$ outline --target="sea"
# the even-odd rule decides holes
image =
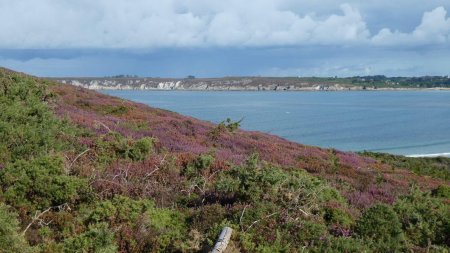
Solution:
[[[275,135],[304,144],[348,151],[368,151],[381,152],[411,156],[450,156],[450,91],[429,90],[413,91],[337,91],[330,92],[228,91],[178,91],[118,90],[102,90],[103,93],[187,115],[200,119],[217,123],[229,118],[235,121],[241,120],[241,129],[255,130]]]

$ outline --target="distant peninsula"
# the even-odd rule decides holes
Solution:
[[[224,91],[228,90],[245,91],[329,91],[352,90],[367,90],[428,89],[450,89],[450,76],[397,77],[387,77],[383,75],[369,76],[359,76],[342,78],[334,77],[233,77],[211,78],[195,78],[193,75],[186,78],[168,78],[140,77],[128,75],[120,75],[109,77],[72,77],[50,78],[52,79],[67,84],[95,90],[107,89],[116,90],[211,90]]]

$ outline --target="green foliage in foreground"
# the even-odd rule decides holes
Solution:
[[[8,164],[0,173],[0,182],[2,183],[0,189],[3,189],[3,198],[8,204],[17,208],[24,207],[30,210],[42,210],[49,207],[61,205],[65,203],[72,203],[83,198],[88,198],[90,194],[86,179],[68,175],[64,172],[63,162],[60,157],[53,157],[43,156],[32,160],[18,160],[13,163]]]
[[[426,175],[446,180],[450,180],[450,158],[444,157],[433,157],[415,158],[402,156],[383,153],[377,153],[369,152],[365,151],[360,153],[361,155],[374,158],[382,162],[393,166],[394,167],[410,170],[419,175]]]
[[[389,252],[415,251],[448,252],[450,244],[450,227],[449,186],[442,185],[428,194],[413,188],[409,194],[401,197],[392,205],[375,203],[366,210],[359,210],[349,205],[344,197],[327,182],[296,168],[280,168],[260,160],[257,155],[250,156],[244,164],[228,164],[226,169],[217,169],[214,153],[199,155],[188,161],[178,161],[179,157],[169,153],[160,154],[154,147],[155,140],[151,138],[132,139],[113,132],[97,136],[54,116],[48,106],[52,95],[46,92],[45,84],[18,74],[6,74],[0,71],[0,194],[0,252],[196,252],[209,250],[223,227],[229,226],[234,229],[230,250],[249,252]],[[82,174],[70,168],[65,153],[78,154],[87,148],[76,143],[79,136],[92,137],[92,154],[81,167],[87,167]],[[418,172],[446,178],[433,169]],[[168,163],[152,163],[152,159],[163,155]],[[97,185],[97,177],[106,175],[103,179],[112,185]],[[131,169],[124,175],[114,170],[114,168]],[[226,131],[236,131],[236,125],[230,125]],[[401,163],[407,166],[414,163],[408,160]],[[142,190],[139,186],[149,191],[139,195]],[[145,182],[142,186],[133,183]],[[120,175],[120,180],[112,181]],[[394,161],[388,157],[386,162]]]
[[[152,151],[155,140],[149,137],[144,137],[136,141],[125,137],[118,133],[111,132],[106,135],[100,138],[98,138],[96,144],[97,162],[104,165],[107,165],[119,159],[128,159],[134,161],[142,161],[146,159]]]
[[[25,239],[24,236],[19,233],[19,223],[17,220],[17,215],[9,210],[8,206],[0,202],[0,251],[6,253],[24,252],[24,253],[28,252],[32,252],[32,251]]]
[[[114,233],[109,230],[107,223],[94,224],[96,225],[89,226],[87,231],[70,238],[66,239],[62,245],[63,245],[64,252],[74,252],[72,253],[81,252],[95,252],[110,253],[117,252],[117,247],[114,242]]]
[[[48,108],[47,103],[53,95],[46,92],[45,86],[29,77],[23,77],[15,76],[11,79],[5,80],[5,77],[0,77],[1,85],[6,88],[0,90],[0,164],[4,164],[11,161],[12,162],[19,159],[30,159],[44,155],[54,151],[58,151],[71,145],[70,142],[62,142],[58,137],[65,135],[73,136],[75,129],[66,122],[56,119]]]
[[[404,236],[398,216],[390,206],[379,204],[376,205],[366,210],[357,222],[356,233],[363,238],[375,241],[378,249],[384,252],[392,252],[404,250]]]

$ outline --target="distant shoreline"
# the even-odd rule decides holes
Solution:
[[[176,90],[199,91],[372,91],[385,90],[389,91],[396,90],[450,90],[450,78],[439,77],[439,81],[434,80],[438,77],[404,78],[370,77],[334,78],[298,77],[235,77],[213,78],[160,78],[116,77],[95,78],[85,77],[60,77],[47,79],[63,83],[95,90]]]
[[[333,83],[335,84],[298,82],[288,79],[231,79],[166,79],[144,78],[119,79],[115,78],[106,79],[96,78],[69,78],[65,79],[54,78],[50,79],[62,83],[94,90],[122,90],[177,91],[265,91],[336,91],[449,91],[450,87],[433,87],[429,88],[421,87],[387,87],[367,86]]]

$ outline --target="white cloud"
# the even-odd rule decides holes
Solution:
[[[377,45],[416,45],[439,44],[450,43],[450,18],[446,18],[447,14],[446,8],[439,7],[429,12],[425,12],[419,25],[410,33],[404,33],[397,31],[392,32],[390,29],[386,28],[383,29],[371,39]]]
[[[281,0],[230,0],[226,1],[204,0],[172,0],[158,1],[136,0],[99,0],[95,1],[85,0],[74,1],[64,0],[0,0],[0,48],[145,48],[190,47],[292,46],[299,45],[352,45],[356,44],[379,45],[420,44],[447,43],[449,39],[450,22],[443,6],[424,14],[421,24],[411,34],[385,28],[372,37],[363,15],[356,7],[358,2],[350,0],[349,4],[333,5],[333,12],[317,13],[311,12],[316,8],[321,11],[320,3],[325,1],[331,5],[333,1],[323,0],[314,5],[309,4],[305,1]],[[312,9],[302,14],[297,10],[302,4]]]

